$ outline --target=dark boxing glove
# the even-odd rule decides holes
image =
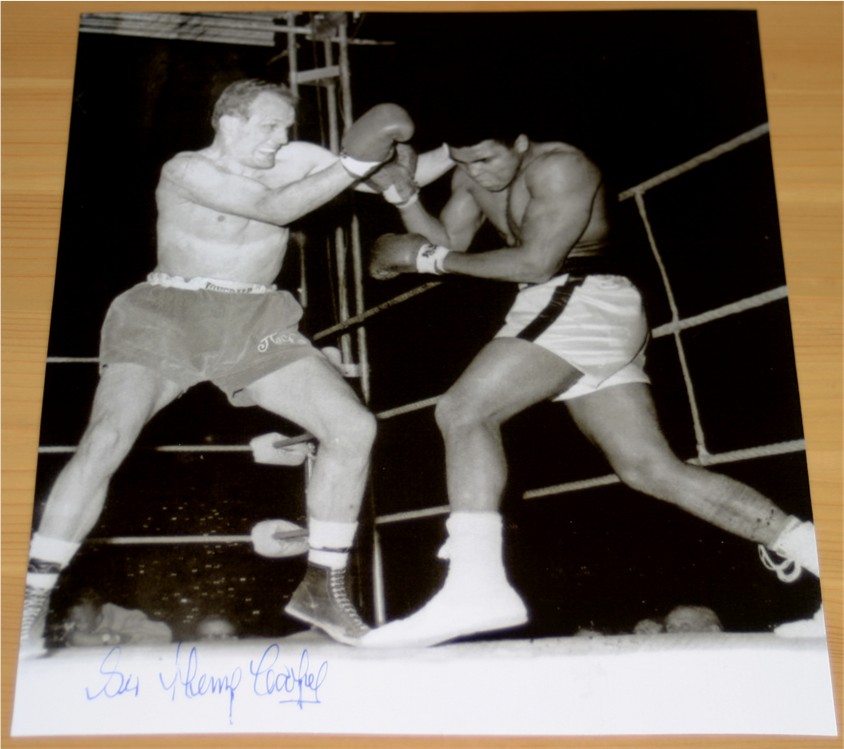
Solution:
[[[396,104],[386,103],[375,106],[353,123],[342,139],[341,164],[355,177],[364,177],[393,155],[395,143],[408,141],[414,133],[414,124],[406,110]]]
[[[385,234],[377,239],[371,254],[369,269],[371,277],[380,280],[391,279],[402,273],[430,273],[439,275],[445,272],[443,265],[445,258],[450,252],[447,248],[433,244],[420,234]]]
[[[366,183],[382,194],[386,201],[400,208],[406,208],[418,200],[419,187],[414,178],[417,164],[417,155],[413,147],[405,143],[397,143],[395,147],[395,156],[367,177]]]

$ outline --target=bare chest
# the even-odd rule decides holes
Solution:
[[[270,283],[277,274],[282,263],[287,244],[288,232],[286,228],[219,211],[190,202],[180,201],[170,203],[159,212],[158,231],[158,257],[160,269],[172,274],[187,277],[200,276],[240,281]]]
[[[523,178],[517,178],[507,189],[499,192],[491,192],[484,190],[477,190],[476,199],[486,217],[506,241],[508,245],[513,246],[521,241],[523,224],[530,197]]]

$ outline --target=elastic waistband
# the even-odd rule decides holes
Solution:
[[[558,288],[566,286],[579,286],[591,279],[614,279],[616,283],[622,282],[628,285],[635,286],[632,280],[626,276],[615,273],[583,273],[565,272],[554,276],[544,282],[538,283],[519,283],[519,290],[527,290],[533,288]]]
[[[566,258],[558,275],[566,274],[581,275],[618,275],[618,270],[616,265],[610,258],[605,255],[597,255],[595,256],[579,256]]]
[[[161,272],[153,272],[148,275],[146,280],[150,285],[190,290],[202,290],[226,293],[251,294],[264,294],[276,291],[276,285],[253,284],[201,277],[193,277],[188,279],[178,276],[174,276]]]
[[[547,281],[539,283],[531,283],[523,282],[519,284],[519,290],[525,290],[535,288],[544,287],[559,288],[567,286],[575,287],[580,285],[586,280],[586,275],[563,272],[551,277]]]

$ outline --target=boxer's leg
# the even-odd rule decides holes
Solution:
[[[671,503],[720,528],[789,556],[813,574],[818,575],[818,563],[811,523],[801,524],[788,516],[769,499],[754,489],[729,477],[680,461],[669,446],[659,426],[649,387],[639,382],[605,389],[567,402],[570,412],[583,433],[602,450],[619,478],[633,489]]]
[[[502,520],[498,511],[508,472],[501,442],[500,426],[515,414],[570,387],[581,374],[557,356],[536,345],[519,339],[501,338],[490,342],[438,403],[436,415],[446,446],[447,483],[452,512],[446,523],[449,538],[439,555],[449,560],[448,576],[442,588],[424,607],[410,617],[390,623],[366,635],[361,643],[367,647],[426,647],[462,636],[517,626],[528,621],[524,603],[509,583],[503,561]]]
[[[497,338],[485,346],[456,382],[438,402],[435,415],[446,446],[446,469],[449,499],[453,512],[497,511],[507,477],[507,465],[501,442],[500,426],[516,414],[541,401],[563,392],[581,377],[581,373],[557,356],[534,344],[515,338]]]
[[[303,582],[295,592],[285,611],[290,615],[320,628],[338,641],[353,644],[367,629],[348,597],[346,570],[349,552],[353,545],[362,498],[368,474],[370,452],[375,435],[375,419],[360,403],[356,395],[328,360],[315,356],[301,359],[261,379],[246,389],[257,404],[300,425],[317,439],[319,446],[308,488],[307,501],[309,536],[308,568]]]
[[[151,417],[175,398],[180,392],[180,387],[145,367],[133,364],[112,364],[104,369],[97,388],[88,425],[73,456],[60,473],[49,493],[37,532],[33,535],[24,604],[21,639],[23,651],[38,652],[43,650],[43,631],[51,593],[62,569],[68,565],[84,539],[96,523],[103,509],[110,479],[125,458],[143,427]]]
[[[624,483],[636,490],[669,502],[719,527],[755,541],[765,543],[772,542],[785,525],[786,516],[765,497],[746,486],[727,477],[685,463],[678,459],[668,444],[659,426],[649,386],[641,383],[632,383],[607,389],[565,402],[580,430],[605,454],[613,470]]]
[[[610,388],[567,402],[569,409],[582,432],[602,450],[619,478],[633,489],[668,502],[724,530],[759,544],[763,560],[786,582],[796,579],[803,569],[818,577],[819,563],[813,523],[787,515],[769,499],[754,489],[727,476],[684,463],[675,456],[660,429],[649,387],[639,382]],[[823,616],[820,610],[813,620],[783,626],[777,633],[823,635]],[[783,558],[783,564],[772,564],[766,549]]]

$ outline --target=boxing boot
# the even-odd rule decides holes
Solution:
[[[347,562],[357,529],[357,523],[321,520],[311,517],[308,522],[309,536],[308,566],[303,580],[294,593],[285,609],[285,613],[298,620],[318,628],[339,642],[352,645],[369,630],[350,600],[348,589]]]
[[[345,568],[337,569],[309,563],[303,580],[294,592],[284,612],[292,617],[320,629],[337,641],[346,644],[353,645],[370,630],[362,620],[350,599],[347,586],[348,578]]]
[[[792,516],[788,520],[784,528],[776,540],[769,547],[759,546],[760,559],[765,567],[775,572],[781,581],[792,582],[799,577],[804,568],[816,577],[819,577],[819,562],[813,522],[801,521],[797,518]],[[772,558],[770,552],[777,554],[778,560]]]
[[[80,543],[59,538],[47,537],[37,532],[32,537],[30,548],[30,559],[26,579],[26,585],[22,615],[21,638],[21,654],[25,657],[37,657],[46,653],[45,630],[51,595],[61,572],[70,562],[79,549]]]
[[[20,648],[22,657],[31,658],[43,655],[47,652],[44,635],[51,594],[59,575],[59,565],[46,563],[33,560],[29,566],[22,610],[21,637]]]
[[[813,523],[807,521],[801,522],[797,517],[790,517],[785,527],[778,537],[771,545],[769,549],[763,546],[759,547],[760,557],[765,567],[775,572],[781,581],[791,582],[797,579],[804,569],[817,577],[819,576],[819,560]],[[775,628],[773,633],[785,637],[825,637],[825,623],[822,605],[812,618],[785,623]],[[770,551],[777,555],[777,560],[772,559]]]
[[[391,622],[366,634],[358,644],[362,647],[376,648],[429,647],[460,637],[515,627],[528,622],[528,616],[524,603],[508,581],[502,558],[502,527],[500,514],[490,512],[472,513],[452,513],[446,524],[449,535],[446,545],[439,555],[449,560],[448,575],[442,588],[422,609],[407,618]]]

